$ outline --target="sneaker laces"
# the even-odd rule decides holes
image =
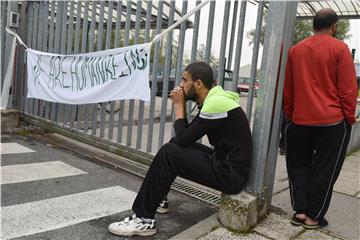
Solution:
[[[135,213],[131,215],[132,216],[126,217],[123,221],[124,223],[128,223],[133,220],[137,218]]]
[[[155,219],[142,218],[141,216],[141,218],[136,216],[136,214],[135,213],[130,216],[125,218],[123,221],[119,222],[118,223],[119,227],[121,225],[128,225],[134,223],[138,223],[143,222],[151,224],[151,226],[153,226],[155,222]]]
[[[161,208],[165,207],[165,204],[169,202],[166,200],[162,200],[159,205],[160,208],[161,206]]]

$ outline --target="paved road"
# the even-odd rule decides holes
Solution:
[[[107,232],[107,226],[112,222],[120,220],[131,212],[130,208],[142,181],[142,179],[126,172],[103,165],[89,161],[71,152],[56,148],[48,144],[36,141],[30,137],[17,137],[3,135],[1,140],[2,154],[1,168],[2,172],[1,193],[2,215],[2,235],[0,239],[14,238],[27,240],[34,239],[70,240],[81,239],[121,239]],[[165,215],[157,216],[157,223],[159,234],[155,235],[152,239],[168,239],[211,215],[216,211],[215,207],[175,192],[169,194],[171,212]]]

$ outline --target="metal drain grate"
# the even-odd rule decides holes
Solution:
[[[219,204],[221,198],[220,194],[213,193],[192,185],[188,183],[182,182],[181,178],[175,180],[172,185],[171,189],[197,199],[216,206]],[[147,166],[141,164],[135,163],[133,161],[121,158],[117,159],[112,159],[114,158],[109,159],[103,156],[103,157],[95,159],[105,162],[123,170],[144,178],[147,172],[148,168]]]
[[[84,147],[73,143],[69,144],[69,142],[64,139],[57,137],[53,135],[49,135],[45,137],[39,137],[43,140],[47,141],[47,142],[51,141],[53,145],[56,145],[81,155],[89,160],[93,160],[105,163],[133,174],[144,178],[148,170],[148,166],[124,158],[119,156],[113,157],[93,151],[89,149],[85,149]],[[219,204],[221,196],[219,194],[205,190],[182,180],[181,178],[176,178],[172,185],[171,189],[215,206]]]
[[[205,190],[183,183],[177,180],[176,179],[173,183],[171,188],[179,192],[183,193],[187,195],[216,206],[219,204],[221,196],[217,194],[205,191]]]

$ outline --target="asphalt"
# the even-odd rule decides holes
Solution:
[[[347,156],[339,177],[334,187],[332,202],[326,217],[329,222],[329,226],[319,230],[306,230],[300,227],[294,227],[288,222],[292,215],[286,169],[284,156],[278,156],[271,213],[251,231],[245,234],[231,232],[221,226],[217,220],[216,207],[174,191],[169,194],[171,213],[164,215],[157,215],[158,234],[147,239],[297,239],[360,239],[360,149]],[[35,151],[30,153],[2,154],[1,165],[2,167],[33,163],[62,162],[87,173],[85,174],[6,184],[1,184],[1,204],[2,208],[17,206],[52,199],[61,199],[62,197],[97,190],[105,189],[116,186],[121,186],[125,190],[136,194],[142,182],[142,178],[100,162],[68,149],[46,141],[46,137],[3,135],[1,139],[1,143],[17,143]],[[104,216],[98,217],[54,229],[44,231],[40,229],[37,233],[25,235],[16,239],[101,239],[126,239],[117,237],[107,232],[107,227],[110,223],[121,219],[132,212],[128,209]],[[91,149],[87,145],[81,144],[86,149]],[[142,239],[139,237],[133,237],[130,239]],[[51,219],[52,212],[48,213]],[[75,144],[73,141],[68,144]]]
[[[16,239],[32,240],[39,239],[64,240],[87,239],[91,240],[106,239],[125,239],[113,235],[107,231],[107,226],[114,221],[118,221],[131,214],[131,202],[126,202],[127,208],[113,214],[113,209],[109,208],[109,204],[121,208],[121,202],[117,204],[109,201],[105,196],[95,196],[99,199],[92,206],[80,205],[82,194],[116,188],[122,189],[119,194],[119,201],[126,199],[128,195],[133,199],[141,185],[143,179],[124,171],[91,159],[47,142],[37,140],[30,136],[2,135],[1,142],[4,151],[4,143],[15,143],[35,151],[25,153],[1,154],[1,162],[2,174],[8,178],[15,177],[20,174],[19,170],[23,171],[22,167],[36,163],[40,165],[46,163],[56,163],[60,162],[70,166],[69,168],[81,170],[87,174],[59,177],[28,181],[5,184],[1,184],[2,227],[2,239],[6,239],[6,236],[16,236]],[[171,190],[169,197],[171,211],[167,214],[156,214],[158,234],[146,239],[168,239],[187,229],[216,212],[216,207]],[[33,215],[31,217],[26,211],[19,219],[14,219],[14,209],[25,209]],[[101,214],[97,213],[82,221],[83,216],[95,209],[100,209]],[[15,167],[18,171],[12,171],[10,177],[6,167]],[[50,222],[49,226],[40,224],[45,219]],[[28,231],[25,225],[34,226]],[[58,210],[68,212],[67,216]],[[52,201],[48,207],[47,201]],[[141,239],[139,236],[132,239]],[[54,174],[58,171],[54,168]],[[7,227],[11,222],[12,226]],[[71,201],[67,200],[70,196]]]

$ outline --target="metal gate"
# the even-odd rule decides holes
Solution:
[[[127,146],[145,153],[155,153],[173,134],[172,127],[173,109],[168,97],[168,89],[179,82],[185,59],[184,51],[185,41],[191,42],[189,61],[201,60],[207,62],[211,61],[213,45],[220,40],[219,61],[216,68],[219,84],[225,86],[224,75],[228,69],[234,70],[230,89],[236,91],[239,78],[240,61],[243,56],[242,52],[246,11],[248,4],[255,4],[255,1],[224,1],[221,13],[218,10],[219,1],[212,1],[196,13],[192,20],[186,21],[153,46],[151,58],[151,100],[149,104],[142,101],[129,100],[80,105],[67,105],[26,98],[26,61],[23,47],[17,46],[14,80],[12,84],[10,107],[17,108],[27,116],[44,120],[55,126],[59,126],[73,133],[105,140],[119,146]],[[175,1],[132,1],[1,1],[1,8],[1,78],[3,82],[9,54],[9,46],[12,36],[5,33],[4,27],[9,26],[10,16],[19,15],[19,27],[12,27],[30,48],[53,53],[72,54],[89,52],[152,41],[154,36],[170,26],[189,11],[187,1],[183,1],[181,9],[175,8]],[[249,92],[241,104],[253,126],[254,157],[251,175],[248,185],[248,191],[255,193],[265,201],[270,202],[275,172],[282,96],[284,64],[291,38],[296,13],[297,1],[278,1],[267,3],[268,13],[267,25],[260,72],[260,76],[256,76],[260,46],[261,26],[265,2],[257,1],[256,31],[251,64],[250,84]],[[204,54],[199,57],[199,31],[207,27]],[[254,87],[257,77],[260,82],[258,97],[254,98]],[[214,22],[215,14],[223,14],[223,22]],[[214,25],[221,25],[222,32],[214,32]],[[190,116],[192,105],[188,104],[187,111]],[[207,139],[202,139],[203,143],[207,144]],[[197,6],[202,1],[196,1]]]

